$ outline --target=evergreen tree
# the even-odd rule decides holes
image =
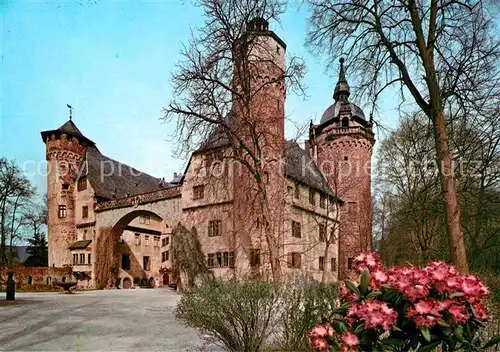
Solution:
[[[48,255],[47,242],[44,234],[39,232],[35,232],[32,238],[28,240],[30,245],[27,250],[30,255],[24,262],[25,266],[48,266]]]

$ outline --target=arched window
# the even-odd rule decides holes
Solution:
[[[342,120],[342,127],[348,127],[349,125],[349,119],[346,117],[345,116]]]

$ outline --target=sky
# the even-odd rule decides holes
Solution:
[[[56,129],[68,120],[69,113],[66,104],[73,105],[73,121],[84,135],[94,141],[103,154],[154,176],[171,180],[174,172],[183,172],[187,160],[173,158],[175,144],[171,138],[176,123],[167,124],[161,121],[162,109],[172,98],[170,77],[180,56],[182,44],[187,44],[191,28],[203,23],[202,11],[190,1],[104,1],[97,0],[43,1],[4,0],[0,3],[1,27],[1,58],[0,155],[16,161],[37,187],[40,195],[46,190],[45,149],[39,131]],[[302,123],[312,120],[317,124],[322,114],[333,102],[332,96],[338,73],[334,70],[326,72],[324,58],[312,55],[305,46],[307,27],[307,7],[291,6],[283,16],[281,24],[271,23],[271,27],[287,44],[287,53],[303,57],[308,67],[304,82],[308,88],[308,98],[287,96],[286,113],[291,120]],[[394,105],[383,101],[379,111],[386,126],[395,127],[398,119]],[[287,133],[292,133],[291,123],[287,128]]]

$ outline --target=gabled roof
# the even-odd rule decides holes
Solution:
[[[83,240],[73,243],[69,248],[70,250],[83,249],[87,248],[90,244],[93,241],[91,240]]]
[[[332,196],[336,196],[315,162],[310,157],[307,152],[303,149],[294,141],[285,141],[285,175],[289,178]],[[231,145],[227,134],[217,127],[193,154],[204,153],[218,148],[230,146]],[[187,172],[190,162],[184,171]]]
[[[158,190],[162,188],[168,188],[174,186],[168,183],[163,183],[160,178],[156,178],[132,167],[114,160],[105,156],[94,146],[89,146],[86,150],[83,162],[78,177],[86,177],[93,188],[96,196],[105,199],[121,198]]]
[[[42,131],[41,133],[43,142],[45,142],[47,138],[54,134],[58,137],[63,133],[69,136],[73,136],[78,138],[80,142],[83,142],[89,145],[96,145],[93,141],[83,135],[82,133],[73,122],[70,118],[69,120],[57,129],[53,130]]]
[[[315,162],[310,157],[306,150],[301,148],[297,142],[293,141],[285,141],[285,173],[287,177],[293,180],[304,184],[315,189],[332,196],[336,196],[322,173]]]

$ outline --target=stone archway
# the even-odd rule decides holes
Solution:
[[[122,288],[124,289],[128,289],[132,288],[132,283],[131,279],[127,277],[122,280]]]
[[[151,254],[144,254],[140,252],[134,244],[130,242],[126,243],[130,253],[139,253],[141,254],[130,258],[131,264],[135,269],[142,268],[142,272],[129,272],[120,274],[126,258],[120,258],[123,254],[121,250],[124,246],[123,242],[119,242],[120,236],[126,229],[130,232],[129,225],[136,219],[140,217],[154,219],[157,227],[152,236],[145,235],[149,249],[155,248],[162,243],[155,238],[165,233],[170,227],[163,217],[152,211],[143,209],[135,209],[123,215],[109,228],[100,227],[95,243],[93,247],[95,261],[93,270],[95,283],[96,287],[101,289],[111,285],[115,282],[117,277],[124,275],[148,277],[152,275],[155,270],[151,264],[153,260],[158,260],[156,256],[160,251],[151,252]]]

